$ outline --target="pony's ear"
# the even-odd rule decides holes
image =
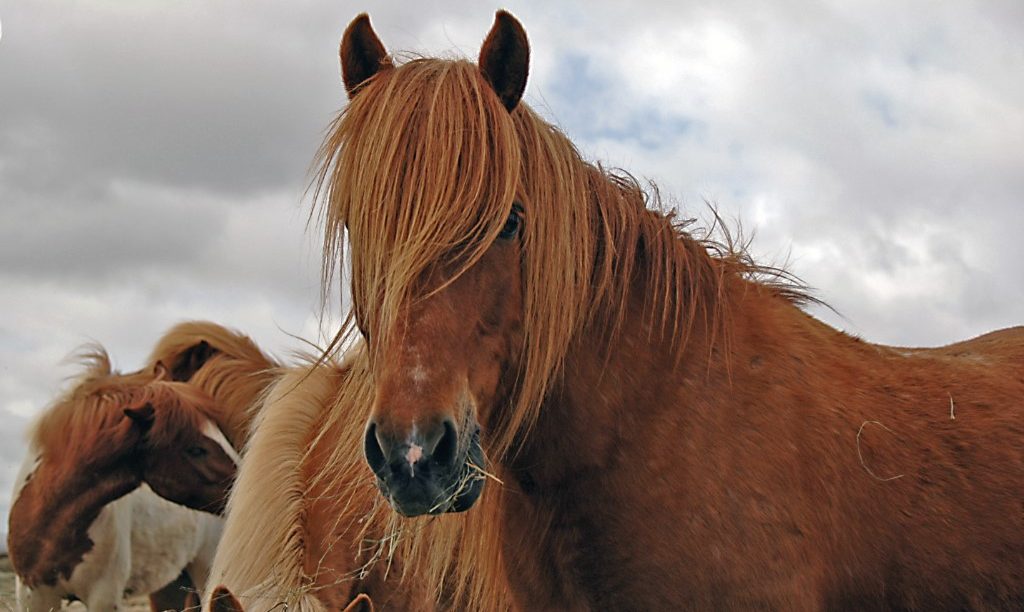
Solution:
[[[179,382],[188,382],[192,377],[212,356],[218,352],[216,348],[212,347],[205,339],[183,351],[180,356],[176,359],[171,371],[171,380]]]
[[[506,11],[500,10],[496,14],[494,23],[481,48],[478,65],[482,73],[499,97],[506,109],[512,111],[518,104],[525,89],[529,67],[529,46],[525,31],[519,21]]]
[[[153,367],[153,373],[155,380],[163,381],[168,379],[168,370],[162,361],[157,361]]]
[[[366,13],[362,13],[351,22],[343,34],[339,52],[344,85],[350,99],[356,94],[359,87],[381,70],[393,67],[384,46],[373,29]]]
[[[124,414],[136,425],[144,429],[148,429],[153,423],[155,416],[155,409],[151,403],[147,402],[141,406],[135,406],[124,408]]]
[[[220,585],[213,592],[210,603],[210,612],[244,612],[244,608],[227,587]]]

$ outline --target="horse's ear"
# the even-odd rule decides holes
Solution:
[[[185,350],[181,354],[176,360],[171,370],[171,380],[179,382],[188,382],[192,377],[212,356],[218,352],[216,348],[212,347],[206,340],[203,340]]]
[[[168,370],[162,361],[157,361],[153,367],[153,373],[155,380],[163,381],[168,379]]]
[[[147,402],[141,406],[135,406],[124,408],[124,414],[137,425],[144,429],[148,429],[153,423],[155,416],[155,409],[151,403]]]
[[[506,11],[500,10],[496,14],[494,23],[481,48],[478,64],[482,73],[499,97],[506,109],[512,111],[518,104],[525,89],[529,67],[529,45],[525,31],[519,21]]]
[[[244,612],[244,608],[227,587],[220,585],[213,592],[210,603],[210,612]]]
[[[344,85],[351,99],[357,92],[358,88],[381,70],[393,67],[384,46],[373,29],[367,13],[362,13],[351,22],[344,32],[339,52]]]

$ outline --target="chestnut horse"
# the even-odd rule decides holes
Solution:
[[[220,534],[222,520],[212,514],[182,507],[153,493],[185,501],[223,498],[234,476],[239,458],[213,419],[213,402],[204,392],[184,383],[164,381],[159,373],[148,383],[140,384],[134,375],[113,374],[106,354],[98,349],[86,357],[90,367],[76,386],[43,414],[32,432],[30,452],[22,466],[9,519],[8,550],[17,578],[17,599],[20,610],[58,610],[62,598],[79,598],[91,609],[116,609],[125,593],[154,593],[174,581],[184,570],[193,584],[203,587]],[[185,594],[166,593],[153,598],[154,602],[182,601]]]
[[[386,502],[403,517],[464,510],[475,504],[484,481],[474,475],[488,468],[506,483],[497,489],[500,518],[471,534],[477,545],[457,549],[439,540],[434,561],[454,563],[449,582],[472,584],[503,565],[518,605],[530,610],[769,608],[774,609],[1020,609],[1024,604],[1024,328],[1016,327],[939,349],[901,349],[870,344],[826,326],[800,309],[805,294],[775,271],[757,266],[740,250],[698,238],[662,210],[656,191],[646,191],[630,175],[587,163],[564,135],[522,103],[530,52],[523,27],[509,13],[499,12],[476,63],[424,58],[395,65],[363,14],[344,33],[340,56],[350,103],[332,125],[320,152],[319,195],[323,200],[325,280],[348,252],[354,323],[367,341],[371,408],[362,445]],[[472,564],[480,551],[503,550],[501,563]],[[353,417],[340,409],[329,414],[324,429]],[[490,609],[484,594],[467,608]]]

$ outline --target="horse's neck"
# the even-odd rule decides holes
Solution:
[[[512,468],[529,480],[557,487],[560,478],[571,478],[574,473],[602,467],[621,454],[620,432],[654,425],[660,417],[678,423],[687,419],[688,398],[708,397],[711,391],[732,387],[735,372],[752,363],[755,367],[765,358],[764,352],[784,350],[795,359],[811,361],[811,353],[822,363],[849,362],[838,358],[854,350],[863,354],[874,352],[870,346],[835,330],[803,312],[789,300],[770,289],[736,277],[727,277],[720,291],[714,292],[726,303],[697,309],[697,318],[688,329],[681,355],[678,350],[683,331],[672,337],[661,333],[661,322],[636,314],[645,311],[645,300],[652,290],[644,286],[635,287],[631,304],[610,347],[602,333],[586,333],[566,357],[562,375],[549,394],[527,441]]]
[[[10,517],[9,552],[18,574],[30,587],[42,584],[54,585],[59,578],[69,578],[74,568],[94,545],[86,533],[104,507],[140,486],[142,481],[139,468],[129,456],[119,462],[107,463],[101,471],[94,469],[96,465],[88,464],[65,469],[48,464],[45,459],[21,490],[11,509]]]
[[[525,495],[513,496],[507,516],[509,538],[504,538],[512,567],[537,586],[529,586],[529,608],[589,609],[595,588],[617,588],[606,585],[595,587],[591,552],[603,549],[592,539],[599,536],[618,542],[632,539],[621,531],[623,523],[645,516],[656,523],[666,517],[653,517],[642,501],[658,495],[664,479],[674,479],[695,461],[691,435],[703,427],[708,403],[721,404],[735,393],[735,376],[747,366],[778,361],[763,353],[766,346],[793,353],[813,363],[811,353],[824,343],[838,345],[837,351],[857,350],[854,342],[812,319],[785,299],[736,277],[723,287],[724,297],[730,301],[719,326],[698,322],[692,327],[682,354],[678,356],[670,338],[661,338],[641,316],[626,320],[610,351],[594,333],[566,357],[563,375],[543,406],[539,418],[510,471]],[[644,288],[638,289],[630,312],[639,312]],[[643,550],[628,550],[624,558],[643,558]]]

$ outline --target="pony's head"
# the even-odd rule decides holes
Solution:
[[[206,394],[189,384],[157,380],[134,390],[123,409],[124,415],[146,433],[142,448],[143,480],[161,497],[192,508],[218,514],[223,513],[240,458],[213,419],[215,413],[213,402]]]
[[[500,408],[509,404],[524,347],[523,228],[532,212],[517,198],[521,158],[512,116],[525,86],[529,54],[525,33],[513,16],[501,11],[481,50],[479,66],[465,61],[414,60],[396,68],[364,15],[357,17],[345,31],[340,50],[343,79],[351,101],[324,147],[324,180],[333,163],[328,214],[328,247],[340,248],[342,226],[351,240],[355,321],[368,342],[377,394],[365,434],[365,455],[382,491],[397,511],[409,516],[467,510],[481,494],[484,464],[480,427],[503,418]]]

